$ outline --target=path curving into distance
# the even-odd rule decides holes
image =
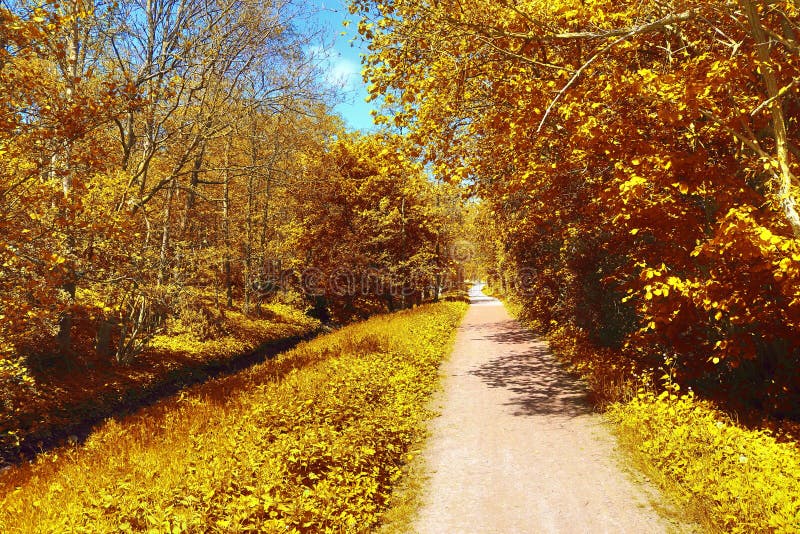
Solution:
[[[430,433],[423,456],[428,476],[421,508],[413,531],[421,533],[653,533],[685,530],[658,515],[652,505],[661,501],[656,491],[644,481],[637,481],[623,469],[615,441],[601,415],[593,413],[586,400],[584,384],[567,374],[548,351],[547,345],[511,318],[500,301],[483,295],[479,285],[470,290],[471,305],[458,332],[453,352],[442,368],[444,388],[433,407],[442,413],[430,423]]]

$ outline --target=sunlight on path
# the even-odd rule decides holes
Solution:
[[[481,293],[478,285],[469,292],[473,302],[460,328],[452,356],[443,366],[444,390],[438,401],[442,415],[431,423],[431,434],[424,455],[430,477],[415,531],[422,533],[469,533],[642,532],[651,533],[667,531],[668,524],[653,510],[649,500],[658,498],[653,489],[634,482],[620,470],[614,441],[600,416],[590,411],[582,384],[564,372],[550,354],[545,343],[537,339],[510,317],[500,302]]]

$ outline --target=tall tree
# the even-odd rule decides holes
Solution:
[[[501,272],[532,284],[521,290],[529,311],[547,329],[569,324],[598,343],[621,348],[644,367],[675,360],[678,376],[728,393],[780,411],[792,405],[779,399],[779,390],[792,399],[800,395],[800,382],[786,378],[785,369],[797,367],[799,307],[797,220],[798,115],[797,6],[787,1],[614,3],[606,2],[433,2],[402,0],[388,4],[355,0],[353,10],[362,14],[361,34],[372,43],[365,71],[375,95],[383,95],[396,112],[379,120],[407,127],[441,177],[470,181],[492,211],[494,234],[502,245]]]

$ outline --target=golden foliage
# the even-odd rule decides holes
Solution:
[[[640,461],[650,468],[677,497],[694,510],[708,527],[725,532],[796,532],[800,521],[800,451],[795,444],[778,442],[768,431],[749,430],[739,427],[705,402],[699,400],[691,393],[679,396],[669,390],[658,395],[642,389],[632,401],[614,404],[608,413],[617,426],[621,441],[636,453]]]
[[[800,12],[792,2],[627,2],[556,0],[552,2],[352,1],[352,11],[362,17],[361,34],[371,44],[364,71],[374,97],[383,96],[390,104],[381,120],[405,127],[438,177],[467,182],[481,198],[486,210],[484,235],[494,249],[490,275],[523,297],[527,312],[545,331],[557,325],[575,327],[601,347],[615,349],[621,358],[647,368],[678,354],[676,370],[682,383],[700,385],[740,410],[758,409],[773,417],[800,420],[800,387],[798,353],[800,325],[800,216],[797,211],[799,106],[796,90],[800,75],[796,41]]]
[[[0,478],[0,529],[4,532],[109,532],[147,530],[162,532],[207,531],[230,532],[250,531],[313,532],[365,531],[378,523],[403,466],[414,454],[411,445],[421,438],[421,424],[429,414],[423,406],[436,383],[438,364],[448,350],[466,306],[462,303],[440,303],[377,318],[344,329],[302,345],[292,351],[242,373],[199,386],[121,421],[111,420],[91,436],[82,448],[66,448],[41,455],[35,464],[10,470]]]
[[[269,320],[249,317],[236,310],[229,310],[220,324],[225,333],[204,341],[178,324],[172,325],[167,331],[154,337],[150,346],[135,360],[127,365],[116,365],[104,357],[94,355],[90,350],[68,365],[39,362],[36,358],[0,359],[0,397],[6,408],[0,414],[0,450],[10,457],[21,449],[27,452],[38,442],[50,443],[62,429],[101,419],[121,408],[134,406],[142,399],[157,393],[162,389],[194,381],[227,366],[237,358],[272,343],[307,335],[320,328],[320,322],[291,307],[279,304],[268,304],[263,307],[273,316]],[[92,293],[84,290],[78,295],[89,304],[92,299]],[[86,304],[89,309],[101,315],[102,306]]]

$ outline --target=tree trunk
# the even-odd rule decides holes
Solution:
[[[777,181],[778,200],[783,208],[784,214],[793,231],[795,238],[800,237],[800,215],[797,211],[795,198],[792,190],[795,179],[791,171],[785,121],[782,105],[782,99],[770,56],[769,44],[757,9],[753,0],[738,0],[748,19],[752,36],[755,42],[762,74],[767,91],[767,96],[770,100],[777,162],[779,166],[779,171],[776,175]]]
[[[106,357],[111,355],[111,343],[112,323],[104,319],[100,323],[96,336],[95,349],[96,354],[101,357]]]
[[[72,350],[72,338],[73,312],[70,308],[75,303],[77,270],[75,253],[76,241],[74,233],[73,214],[69,204],[72,199],[74,187],[73,181],[74,177],[70,164],[72,148],[71,142],[67,141],[63,153],[63,173],[61,179],[61,186],[66,205],[61,211],[61,216],[64,223],[65,239],[62,254],[65,260],[63,265],[64,271],[64,282],[60,289],[67,308],[61,314],[58,324],[57,342],[61,355],[69,355]],[[71,105],[74,101],[76,84],[81,72],[79,59],[80,35],[79,18],[73,17],[67,38],[66,49],[66,69],[64,73],[66,85],[65,93],[67,105]],[[79,6],[77,2],[73,2],[71,7],[73,16],[77,13]],[[58,156],[54,156],[53,160],[54,168],[58,165]]]
[[[189,188],[186,197],[186,201],[183,215],[180,227],[180,235],[185,237],[193,234],[193,228],[190,222],[196,201],[197,196],[196,192],[200,179],[200,174],[203,164],[206,146],[206,142],[202,140],[198,152],[194,158],[192,170],[190,174],[190,179]]]
[[[228,137],[226,142],[224,159],[225,165],[223,191],[223,229],[224,253],[223,260],[224,280],[226,296],[226,304],[228,308],[232,307],[232,287],[230,241],[230,181],[231,177],[230,164],[231,137]]]
[[[160,286],[165,282],[171,236],[170,235],[172,203],[177,185],[177,178],[173,177],[169,188],[167,194],[164,211],[164,219],[162,229],[162,239],[160,255],[158,278],[158,285]]]
[[[252,129],[250,139],[251,147],[250,170],[248,174],[247,201],[246,224],[246,234],[243,246],[244,263],[243,264],[243,314],[248,314],[251,306],[253,275],[253,251],[254,229],[255,205],[255,190],[257,174],[258,152],[257,131],[257,118],[255,112],[252,117]]]

